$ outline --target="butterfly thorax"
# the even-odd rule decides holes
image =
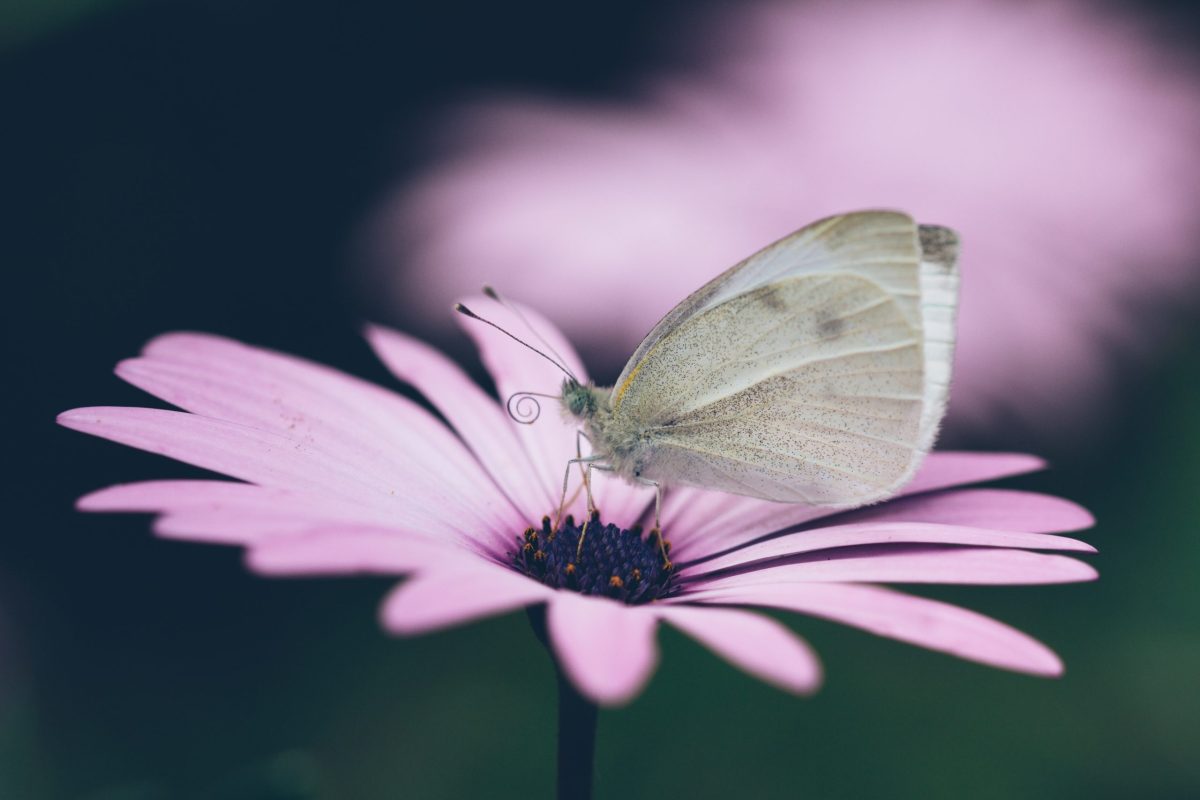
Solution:
[[[642,458],[645,442],[639,431],[615,419],[610,399],[612,389],[568,380],[563,383],[561,400],[565,416],[570,420],[581,424],[592,446],[592,455],[599,456],[603,463],[621,476],[630,479],[640,476]]]

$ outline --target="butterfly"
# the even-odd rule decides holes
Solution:
[[[954,345],[958,281],[958,237],[950,228],[917,224],[908,214],[892,211],[860,211],[819,220],[752,255],[696,290],[667,314],[641,342],[612,388],[580,382],[567,370],[558,400],[591,444],[591,452],[570,462],[612,472],[631,483],[653,486],[659,503],[664,487],[685,485],[782,502],[849,508],[885,499],[909,481],[934,442],[947,402]]]

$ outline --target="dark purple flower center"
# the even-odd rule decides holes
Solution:
[[[512,555],[513,563],[518,570],[553,588],[572,590],[588,595],[602,595],[633,604],[645,603],[664,596],[671,590],[674,569],[666,555],[670,543],[661,542],[661,534],[656,529],[645,537],[640,526],[624,529],[600,521],[598,513],[594,513],[585,530],[569,516],[557,531],[553,530],[549,518],[544,518],[541,529],[528,528],[518,540],[518,548]]]

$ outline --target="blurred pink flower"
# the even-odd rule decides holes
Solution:
[[[167,537],[245,546],[251,567],[265,574],[383,573],[410,576],[383,602],[382,625],[396,634],[414,634],[528,606],[545,606],[549,643],[567,675],[585,696],[606,704],[627,701],[639,691],[656,665],[655,629],[661,621],[680,629],[752,675],[796,693],[815,690],[821,668],[808,646],[781,624],[741,606],[786,609],[825,618],[986,664],[1041,675],[1058,675],[1061,661],[1046,647],[1012,628],[964,609],[870,585],[875,582],[982,584],[1044,584],[1092,579],[1096,572],[1082,561],[1029,549],[1093,552],[1083,541],[1049,534],[1088,526],[1091,515],[1072,503],[1044,495],[997,489],[938,490],[1038,469],[1040,461],[1025,455],[934,453],[901,499],[831,517],[829,511],[687,489],[669,491],[662,516],[675,564],[667,568],[655,540],[627,529],[646,517],[648,493],[598,476],[597,502],[607,525],[590,529],[580,561],[569,570],[579,529],[572,524],[550,538],[542,520],[556,509],[565,461],[575,453],[575,430],[557,414],[546,414],[533,426],[518,425],[453,363],[415,338],[371,327],[368,341],[396,376],[421,391],[450,425],[401,395],[316,364],[209,335],[181,333],[162,336],[116,369],[119,377],[185,410],[86,407],[61,414],[63,425],[244,480],[153,481],[110,487],[80,499],[81,510],[157,512],[156,531]],[[503,396],[519,390],[556,390],[561,377],[554,367],[483,325],[466,324]],[[584,370],[568,343],[539,316],[529,315],[580,376]],[[482,297],[471,304],[502,325],[519,325],[506,309]]]
[[[691,43],[707,62],[692,74],[655,80],[636,104],[497,99],[460,110],[437,131],[450,156],[398,193],[370,227],[374,264],[406,313],[442,321],[447,302],[465,288],[490,283],[541,308],[584,344],[611,360],[627,355],[656,319],[709,277],[810,220],[857,208],[890,207],[960,230],[964,243],[960,343],[949,425],[979,427],[1016,417],[1041,428],[1085,421],[1105,395],[1115,355],[1138,355],[1170,325],[1162,310],[1200,279],[1200,95],[1195,72],[1133,21],[1081,2],[833,1],[745,5],[717,14]]]

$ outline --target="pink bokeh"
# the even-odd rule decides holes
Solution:
[[[983,430],[1017,418],[1043,431],[1068,431],[1101,410],[1118,370],[1147,355],[1200,281],[1200,85],[1193,67],[1135,20],[1080,3],[854,1],[744,5],[706,18],[681,45],[695,54],[693,67],[647,81],[636,102],[573,102],[510,98],[486,100],[451,112],[435,132],[447,155],[395,194],[369,226],[374,276],[388,285],[398,315],[448,325],[451,298],[486,282],[545,310],[591,353],[614,362],[628,354],[657,318],[703,281],[769,242],[820,216],[857,208],[892,207],[959,230],[964,242],[960,340],[950,411],[950,430]]]

